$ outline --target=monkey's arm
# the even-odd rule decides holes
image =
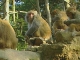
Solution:
[[[80,24],[80,20],[78,19],[73,19],[69,20],[63,22],[67,25],[73,24],[72,23],[76,24]]]
[[[32,37],[33,36],[33,32],[34,34],[36,30],[37,31],[40,25],[40,22],[35,20],[34,20],[31,25],[31,26],[26,33],[26,34],[28,37]]]

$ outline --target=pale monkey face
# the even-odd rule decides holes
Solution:
[[[27,18],[28,22],[31,23],[32,23],[34,17],[34,13],[28,13]]]

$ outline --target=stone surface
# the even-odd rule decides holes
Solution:
[[[18,51],[10,49],[6,49],[4,50],[0,50],[0,60],[40,60],[40,56],[37,52],[25,51]]]
[[[72,32],[66,31],[59,31],[57,32],[56,32],[55,36],[56,42],[68,43],[69,40],[69,42],[73,39]]]
[[[38,48],[38,51],[41,51],[42,55],[41,53],[41,57],[42,59],[40,60],[79,60],[80,56],[80,46],[79,48],[80,44],[75,44],[74,46],[74,42],[70,44],[67,44],[59,43],[48,45],[43,45]],[[76,43],[77,43],[77,42],[76,41]]]

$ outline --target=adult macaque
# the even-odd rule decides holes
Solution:
[[[69,19],[68,18],[68,17],[65,11],[61,11],[57,9],[56,9],[52,11],[51,15],[52,19],[52,23],[53,23],[58,19],[55,17],[58,17],[64,21]]]
[[[65,23],[63,22],[68,20],[68,15],[67,17],[66,12],[62,11],[60,11],[56,10],[58,11],[54,18],[53,19],[54,22],[52,26],[53,35],[55,35],[56,32],[60,30],[66,30],[68,28],[66,24],[63,24]]]
[[[67,8],[66,12],[67,16],[71,19],[80,19],[80,12],[74,7],[71,7]]]
[[[62,21],[67,21],[69,19],[65,11],[61,11],[55,16],[59,17]]]
[[[80,12],[75,8],[77,7],[71,7],[67,8],[66,12],[68,17],[71,18],[67,21],[65,21],[66,24],[73,28],[74,27],[76,31],[80,31],[80,26],[79,28],[80,24]],[[74,24],[74,25],[73,26],[73,24]]]
[[[64,25],[64,21],[57,17],[59,19],[54,22],[52,27],[54,35],[57,31],[61,30],[65,30],[69,28],[68,27],[65,23]]]
[[[72,32],[72,36],[74,37],[75,36],[80,36],[80,24],[75,24],[73,23],[69,25],[68,31]]]
[[[28,29],[25,35],[26,38],[29,42],[29,38],[37,37],[41,37],[42,38],[46,41],[50,38],[51,34],[51,30],[50,27],[46,21],[40,16],[39,15],[37,12],[38,11],[31,10],[29,11],[28,11],[25,17],[26,22],[27,20],[28,25]],[[38,42],[40,41],[38,41],[36,39],[35,43],[36,41]],[[28,38],[27,39],[27,37],[28,37]],[[34,43],[34,45],[35,45],[35,44]]]
[[[18,41],[18,38],[17,40],[16,35],[14,30],[8,21],[0,19],[0,49],[11,48],[12,49],[16,49]]]
[[[56,9],[51,12],[51,17],[53,18],[61,11],[58,9]]]

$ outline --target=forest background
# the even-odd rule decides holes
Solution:
[[[14,29],[16,33],[16,35],[18,39],[18,44],[17,49],[19,50],[23,50],[27,48],[27,44],[25,42],[25,36],[24,38],[25,33],[27,30],[27,23],[25,21],[25,13],[21,13],[18,11],[25,11],[26,12],[30,10],[38,10],[40,7],[40,12],[42,17],[46,20],[47,20],[47,16],[45,4],[45,0],[15,0],[15,9],[17,12],[15,15],[15,23],[13,19],[13,15],[11,13],[9,16],[9,21],[12,26]],[[68,3],[64,0],[49,0],[49,4],[50,14],[54,9],[65,10],[66,10],[67,4]],[[4,15],[3,10],[3,4],[6,3],[1,0],[0,1],[0,17],[3,18],[3,13]],[[80,10],[80,0],[70,0],[70,3],[75,3],[77,5],[77,9]],[[12,4],[12,0],[10,0],[9,3],[9,11],[12,11],[13,7]],[[39,3],[39,8],[37,8],[37,3]]]

